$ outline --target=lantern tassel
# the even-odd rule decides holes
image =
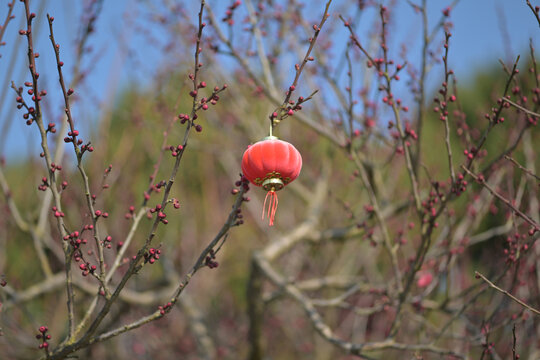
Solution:
[[[267,217],[268,215],[269,221],[269,226],[273,226],[274,222],[275,214],[277,210],[278,202],[278,198],[276,193],[273,188],[272,190],[268,191],[266,196],[265,199],[263,207],[262,219],[264,219],[265,211],[267,202],[268,200]],[[270,196],[270,201],[268,201],[269,196]]]

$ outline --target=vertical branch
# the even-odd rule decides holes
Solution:
[[[310,44],[302,62],[296,68],[296,72],[295,77],[291,86],[295,87],[298,86],[298,81],[303,70],[305,66],[308,62],[310,57],[311,52],[313,49],[317,39],[324,24],[329,16],[328,12],[332,0],[329,0],[326,4],[324,12],[321,20],[319,24],[313,26],[315,32],[312,38],[309,39]],[[290,99],[293,92],[289,91],[286,96],[283,102],[283,105],[286,105]]]
[[[104,280],[105,270],[103,248],[100,243],[99,234],[98,216],[94,208],[88,177],[82,164],[82,156],[87,151],[93,151],[93,147],[88,144],[81,147],[78,146],[83,143],[82,139],[78,139],[79,132],[75,128],[74,121],[71,112],[71,108],[69,98],[73,93],[73,89],[66,89],[62,68],[64,64],[60,59],[60,45],[56,43],[54,37],[53,24],[54,18],[47,14],[50,35],[49,36],[55,55],[59,80],[63,96],[65,108],[64,109],[66,117],[70,130],[68,137],[64,138],[64,143],[72,142],[77,159],[77,166],[83,181],[87,206],[93,222],[93,236],[98,253],[99,267],[99,273],[97,276],[106,294],[108,291],[103,281]]]
[[[475,277],[480,278],[485,282],[492,288],[496,290],[510,298],[512,300],[533,313],[538,316],[540,316],[540,311],[532,307],[520,300],[514,296],[509,292],[499,287],[489,280],[482,274],[477,271],[475,271]]]
[[[448,90],[449,78],[453,73],[453,71],[448,69],[448,61],[449,39],[452,35],[446,31],[445,36],[445,45],[444,43],[445,53],[443,59],[445,75],[445,80],[443,84],[442,93],[442,101],[439,101],[440,107],[440,118],[443,122],[445,127],[445,141],[447,153],[449,169],[453,187],[456,182],[456,177],[453,164],[451,144],[450,141],[450,134],[448,112],[448,101],[454,102],[456,98],[454,94],[448,97]]]
[[[9,9],[3,24],[0,27],[0,47],[4,45],[6,44],[2,41],[6,28],[9,23],[13,18],[12,13],[14,6],[16,0],[12,0],[11,3],[7,4]]]
[[[47,134],[49,130],[44,128],[40,103],[42,96],[46,95],[46,91],[39,91],[38,83],[39,73],[37,72],[35,59],[38,55],[34,52],[33,39],[32,22],[36,15],[30,12],[28,0],[23,0],[27,22],[27,26],[26,30],[20,30],[18,34],[26,36],[28,45],[28,54],[29,69],[32,80],[28,94],[32,96],[34,107],[29,107],[23,99],[22,87],[17,89],[12,82],[12,88],[17,92],[18,96],[17,100],[28,112],[31,117],[26,123],[30,125],[35,122],[39,130],[44,159],[47,167],[49,188],[52,194],[55,205],[53,209],[57,222],[58,229],[62,237],[68,234],[63,218],[64,214],[62,210],[60,194],[58,188],[56,176],[56,171],[61,171],[61,166],[54,164],[48,147]],[[69,333],[72,334],[74,327],[74,298],[71,269],[69,265],[71,261],[71,250],[67,242],[62,241],[65,258],[66,286],[68,298],[67,303],[68,313]]]
[[[476,181],[484,187],[495,197],[502,202],[508,207],[512,210],[512,212],[518,216],[535,229],[534,231],[540,231],[540,224],[538,223],[526,214],[521,211],[515,206],[514,206],[513,202],[509,200],[500,194],[496,191],[491,186],[487,184],[483,176],[475,174],[468,169],[464,166],[462,166],[463,170],[468,174]]]
[[[269,99],[280,109],[285,110],[281,108],[282,100],[275,96],[274,96],[273,92],[256,74],[251,68],[245,57],[233,47],[231,41],[226,38],[217,21],[210,6],[207,6],[208,17],[211,24],[215,31],[218,38],[227,48],[230,52],[230,55],[238,62],[240,66],[247,74],[252,81],[261,89],[265,96]],[[319,134],[328,139],[336,145],[343,146],[342,142],[331,130],[317,122],[313,121],[310,117],[302,115],[301,111],[298,115],[298,120],[311,128]],[[279,111],[282,113],[275,112],[269,117],[273,122],[277,123],[278,121],[277,117],[280,115],[282,120],[288,116],[287,111]],[[308,61],[310,61],[311,57],[308,57]],[[309,97],[303,100],[305,101],[311,97]]]
[[[464,166],[469,169],[470,169],[476,158],[475,156],[478,152],[484,145],[487,140],[488,136],[491,131],[496,125],[500,123],[502,112],[505,107],[505,102],[501,100],[498,107],[494,109],[494,110],[491,116],[488,116],[489,123],[482,136],[475,148],[476,148],[476,152],[468,157],[467,164]],[[519,71],[517,68],[519,62],[520,56],[518,55],[515,61],[511,70],[502,95],[500,99],[505,98],[510,88],[510,85],[515,77]],[[465,172],[462,173],[465,174]]]
[[[383,240],[383,247],[388,253],[391,261],[397,288],[399,292],[403,291],[402,277],[397,256],[398,246],[392,244],[387,226],[381,210],[377,196],[369,179],[365,166],[360,159],[357,152],[352,152],[353,159],[359,171],[360,178],[364,187],[365,187],[377,221],[381,229]]]
[[[285,111],[288,105],[293,92],[296,88],[301,74],[306,64],[312,60],[311,53],[322,28],[329,16],[329,8],[332,0],[329,0],[326,4],[322,19],[318,25],[313,25],[314,35],[309,40],[310,45],[301,63],[299,64],[295,64],[296,73],[293,81],[287,92],[282,105],[271,114],[270,119],[270,127],[271,131],[281,120],[293,114],[292,110]]]
[[[97,0],[90,3],[93,11],[86,22],[82,21],[82,33],[77,45],[77,50],[72,73],[72,79],[67,88],[75,88],[83,78],[81,71],[81,64],[84,52],[84,50],[91,33],[94,32],[95,23],[101,10],[101,7],[103,0]],[[45,225],[47,211],[50,205],[51,199],[50,193],[47,193],[42,202],[38,226],[39,229],[43,229]],[[64,154],[65,146],[62,146],[63,139],[60,135],[56,142],[56,150],[53,158],[56,163],[61,163]],[[58,132],[61,134],[65,134],[69,125],[68,121],[62,121],[61,126]],[[84,15],[82,20],[85,20]]]
[[[262,339],[262,335],[264,303],[262,297],[262,275],[254,257],[252,257],[251,261],[249,278],[246,292],[248,307],[247,311],[249,319],[248,339],[249,353],[248,360],[259,360],[263,359]]]
[[[349,138],[350,142],[352,143],[353,134],[354,114],[353,110],[354,106],[353,95],[352,95],[354,80],[353,82],[352,64],[349,53],[350,47],[350,43],[348,43],[346,48],[345,55],[348,70],[347,75],[348,80],[347,93],[348,98],[347,105],[348,126]]]
[[[538,6],[534,7],[532,5],[530,1],[531,0],[526,0],[526,3],[529,8],[530,8],[533,13],[534,14],[540,28],[540,18],[539,13],[540,9]]]
[[[143,268],[141,261],[147,252],[156,234],[159,224],[164,221],[160,216],[156,216],[153,222],[149,233],[143,245],[138,251],[131,261],[129,267],[112,294],[108,296],[105,303],[82,337],[76,343],[58,348],[54,353],[54,358],[60,358],[90,343],[92,337],[105,317],[109,312],[112,305],[117,299],[131,277]],[[178,151],[169,179],[166,183],[160,207],[160,213],[164,213],[166,208],[169,203],[169,196],[173,185],[180,167],[182,157],[186,148],[191,128],[196,126],[197,130],[200,126],[193,123],[197,118],[197,111],[203,108],[204,104],[200,103],[198,99],[198,90],[205,87],[206,84],[198,81],[198,73],[203,65],[200,60],[202,32],[206,24],[202,21],[204,8],[205,4],[205,0],[201,0],[198,18],[198,28],[197,37],[194,55],[194,72],[188,76],[192,80],[193,88],[189,95],[193,98],[190,116],[187,116],[187,126],[184,133],[183,146]],[[172,301],[174,304],[180,295],[183,289],[189,282],[194,273],[200,268],[204,260],[203,256],[186,277],[179,287]],[[213,96],[221,91],[225,90],[227,86],[225,84],[221,89],[217,88],[214,89]],[[228,228],[235,224],[230,224],[227,228],[222,229],[225,233],[220,233],[220,238],[224,236]],[[150,320],[149,319],[148,319],[136,326],[140,326]],[[206,248],[206,254],[210,251],[211,248]],[[158,317],[161,315],[157,312]]]
[[[385,18],[386,8],[381,5],[380,13],[382,24],[381,37],[383,53],[383,59],[374,59],[361,44],[349,23],[340,14],[340,18],[350,33],[352,43],[357,46],[362,53],[368,58],[370,64],[377,70],[380,77],[382,77],[385,83],[382,87],[387,96],[382,100],[391,107],[396,121],[396,127],[398,131],[401,144],[405,157],[405,161],[407,170],[411,184],[411,187],[415,203],[416,210],[420,218],[422,216],[421,205],[417,179],[413,167],[409,144],[406,140],[406,136],[400,116],[400,108],[397,102],[394,98],[391,87],[392,80],[396,75],[389,75],[389,65],[386,41],[386,26],[387,22]]]
[[[512,329],[513,340],[512,343],[512,350],[513,360],[517,360],[519,359],[519,355],[517,355],[516,350],[516,345],[517,341],[516,334],[516,325],[514,322]]]
[[[421,64],[419,84],[419,91],[417,103],[417,130],[418,140],[416,148],[416,152],[413,157],[413,168],[415,173],[418,174],[418,169],[421,162],[421,156],[422,132],[425,115],[425,82],[427,71],[428,48],[430,43],[430,39],[428,33],[427,1],[428,0],[422,0],[422,4],[420,8],[422,19],[422,43]]]

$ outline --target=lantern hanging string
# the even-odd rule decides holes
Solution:
[[[270,196],[270,201],[268,202],[267,215],[269,219],[269,226],[273,226],[274,222],[275,214],[277,210],[278,202],[278,197],[273,187],[271,190],[267,192],[264,203],[263,208],[262,219],[264,219],[265,212],[266,206],[269,196]]]

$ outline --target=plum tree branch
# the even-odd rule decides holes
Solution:
[[[477,271],[475,271],[475,275],[480,278],[485,282],[492,288],[502,293],[514,301],[535,314],[540,316],[540,311],[530,306],[517,298],[508,292],[509,291],[504,290],[496,285],[485,277],[484,275]]]

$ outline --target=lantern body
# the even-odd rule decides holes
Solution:
[[[263,207],[263,219],[267,202],[268,206],[267,212],[270,226],[274,225],[274,219],[277,208],[278,202],[276,191],[280,190],[286,185],[298,177],[302,166],[302,159],[298,150],[290,143],[278,139],[275,137],[271,136],[248,147],[243,156],[242,163],[242,171],[244,176],[254,185],[261,187],[267,191],[267,193]]]
[[[269,137],[252,145],[245,151],[242,161],[242,171],[248,180],[255,185],[263,188],[268,191],[272,190],[277,191],[298,177],[300,173],[302,165],[302,159],[298,150],[290,143],[280,140],[275,137]]]

